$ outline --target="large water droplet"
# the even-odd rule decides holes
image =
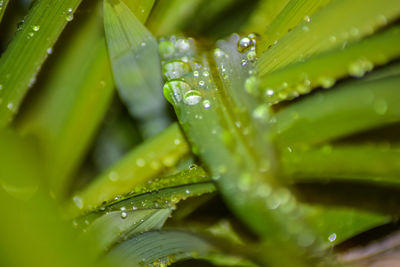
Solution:
[[[244,52],[248,50],[253,44],[253,40],[248,37],[244,37],[239,40],[237,45],[238,51],[243,53]]]
[[[201,100],[202,98],[200,92],[196,90],[189,90],[191,91],[187,91],[184,95],[184,103],[190,105],[194,105],[198,104]]]
[[[166,80],[169,80],[181,78],[183,75],[189,72],[190,72],[190,68],[189,64],[179,60],[175,61],[174,61],[164,64],[163,69],[163,75]]]
[[[32,25],[32,30],[36,32],[40,30],[40,26],[38,25],[34,25],[33,27]]]
[[[159,43],[159,47],[158,47],[160,55],[165,58],[165,57],[169,57],[173,55],[175,51],[175,46],[171,41],[165,40],[166,41],[162,41]]]
[[[183,53],[184,52],[185,52],[190,49],[190,44],[188,40],[184,39],[180,39],[176,41],[176,47],[179,51]]]
[[[166,83],[165,84],[163,88],[163,93],[165,98],[173,105],[178,103],[182,101],[182,94],[191,90],[191,88],[189,84],[185,82],[181,81],[174,80]]]

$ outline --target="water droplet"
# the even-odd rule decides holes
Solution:
[[[34,25],[33,27],[32,25],[32,30],[36,32],[38,32],[40,30],[40,26],[38,25]]]
[[[186,189],[185,192],[186,194],[190,194],[190,190],[188,189]]]
[[[203,108],[205,109],[209,109],[211,106],[211,102],[209,100],[205,100],[201,103],[203,104]]]
[[[274,96],[274,92],[275,93],[273,89],[267,89],[265,93],[268,97],[270,97]]]
[[[190,72],[190,68],[189,64],[179,60],[175,61],[174,61],[164,64],[162,69],[164,78],[168,81],[169,80],[181,78],[183,75],[189,72]]]
[[[118,173],[114,171],[113,171],[109,173],[109,180],[113,182],[114,182],[118,181],[119,177]]]
[[[48,48],[47,51],[48,54],[52,54],[53,50],[52,48]]]
[[[174,80],[166,83],[165,84],[163,88],[163,93],[165,98],[172,104],[177,104],[182,101],[182,95],[186,92],[191,91],[191,89],[190,85],[185,82],[181,81]]]
[[[249,51],[247,55],[247,59],[251,62],[253,62],[257,60],[257,56],[255,51]]]
[[[188,40],[184,39],[180,39],[176,41],[176,47],[179,51],[183,53],[184,52],[185,52],[190,49],[190,44]]]
[[[72,21],[74,17],[73,14],[69,14],[65,17],[66,21],[71,22]]]
[[[125,211],[122,211],[120,215],[121,219],[126,219],[128,215],[129,214]]]
[[[199,103],[200,102],[202,98],[200,92],[196,90],[188,90],[184,95],[184,103],[190,105],[195,105]]]
[[[305,16],[304,19],[305,22],[309,23],[311,20],[309,16]]]
[[[226,54],[219,48],[215,48],[217,49],[214,49],[214,55],[216,58],[220,58]]]
[[[350,29],[350,35],[352,35],[354,37],[358,37],[360,34],[360,32],[358,28],[353,27],[353,28]]]
[[[10,111],[14,111],[15,108],[13,102],[12,104],[11,102],[7,104],[7,107]]]
[[[199,81],[199,86],[203,87],[205,84],[206,83],[202,80]]]
[[[204,71],[202,75],[205,77],[209,77],[209,72],[208,71]]]
[[[72,8],[68,8],[67,12],[70,14],[74,11],[73,10]]]
[[[327,88],[328,88],[332,87],[335,83],[335,79],[330,77],[322,77],[318,79],[320,80],[319,81],[322,87],[326,89]]]
[[[360,59],[355,61],[350,64],[348,70],[349,74],[355,77],[360,77],[364,76],[366,72],[371,71],[373,68],[373,64],[369,61],[365,59]]]
[[[256,107],[252,113],[252,117],[256,119],[265,119],[267,118],[269,114],[269,110],[268,105],[264,104],[260,104],[257,108]]]
[[[132,210],[134,211],[138,209],[136,206],[132,206]]]
[[[198,76],[199,78],[199,71],[194,71],[193,74],[193,76],[197,78]]]
[[[140,158],[139,157],[136,161],[136,165],[140,167],[143,167],[146,163],[146,161],[144,159]]]
[[[258,80],[256,76],[249,76],[245,81],[245,89],[248,93],[252,94],[256,93],[258,86]]]
[[[237,45],[238,51],[242,53],[248,50],[253,44],[253,40],[248,37],[244,37],[239,40]]]
[[[334,242],[335,241],[337,237],[335,233],[331,234],[328,238],[328,239],[330,242]]]
[[[335,43],[337,40],[336,36],[332,35],[329,36],[329,41],[333,43]]]
[[[73,200],[76,206],[80,209],[82,209],[83,205],[83,201],[81,197],[79,196],[75,196],[74,195]]]
[[[179,145],[181,142],[181,140],[177,139],[175,139],[174,142],[175,145]]]
[[[377,22],[379,26],[383,26],[387,24],[388,21],[385,15],[379,15],[377,19]]]
[[[159,43],[159,47],[158,47],[160,55],[165,58],[173,55],[175,51],[175,45],[170,41],[164,40],[166,41],[162,41]]]

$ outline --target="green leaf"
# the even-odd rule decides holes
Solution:
[[[344,48],[338,48],[312,57],[303,62],[296,63],[261,77],[260,88],[265,99],[270,103],[276,103],[285,100],[291,99],[299,95],[308,93],[314,88],[319,87],[328,88],[332,87],[337,80],[348,76],[361,77],[367,72],[378,66],[382,65],[400,56],[400,48],[396,44],[400,42],[400,27],[396,26],[387,30],[355,43],[349,45]]]
[[[162,96],[161,90],[162,80],[161,72],[158,53],[158,45],[155,39],[124,2],[119,0],[104,0],[104,24],[106,37],[115,80],[120,95],[132,115],[139,120],[144,136],[148,137],[156,134],[163,130],[170,122],[165,106],[165,101]],[[136,8],[137,13],[141,12]]]
[[[241,61],[242,56],[228,52],[228,47],[226,51],[216,50],[215,57],[224,57],[229,54],[228,58],[232,60],[231,65],[224,69],[220,64],[221,80],[227,75],[226,82],[219,80],[217,75],[210,77],[211,72],[206,56],[188,54],[188,63],[192,71],[182,71],[173,79],[168,80],[164,87],[164,94],[173,105],[179,120],[189,140],[193,145],[193,151],[198,154],[218,184],[221,192],[230,208],[258,234],[266,240],[265,248],[269,253],[263,256],[264,264],[276,262],[285,266],[309,266],[312,261],[305,255],[306,251],[302,244],[310,245],[309,240],[315,240],[312,232],[303,224],[302,211],[289,190],[278,185],[274,179],[273,173],[275,169],[274,160],[274,155],[268,140],[264,138],[266,132],[259,130],[264,128],[262,121],[251,128],[246,127],[249,123],[249,116],[247,108],[249,97],[240,99],[242,84],[234,82],[230,84],[228,79],[237,76],[238,68],[242,68]],[[282,257],[282,251],[293,253],[291,258]],[[296,242],[286,242],[286,236],[290,236]],[[166,64],[173,62],[174,58],[164,59]],[[235,81],[241,81],[246,76],[241,74]],[[236,101],[244,106],[230,106]],[[252,145],[254,140],[259,141],[256,147]],[[231,41],[227,47],[233,46]],[[237,54],[236,42],[234,48]],[[221,42],[221,48],[225,44]],[[218,87],[213,79],[217,81]]]
[[[177,124],[173,124],[159,135],[147,141],[141,145],[135,148],[105,172],[101,174],[88,186],[81,191],[76,193],[73,199],[76,205],[72,204],[71,207],[73,213],[90,210],[101,205],[105,201],[111,200],[118,196],[126,194],[132,191],[135,187],[144,183],[158,175],[166,168],[172,167],[184,156],[189,153],[189,148]]]
[[[102,205],[101,207],[94,211],[82,216],[74,221],[76,225],[84,231],[83,235],[87,234],[97,241],[99,251],[104,251],[109,248],[115,243],[132,236],[149,230],[160,229],[175,208],[177,203],[188,198],[212,193],[215,191],[215,187],[205,175],[204,171],[200,168],[194,167],[190,169],[173,176],[155,180],[140,187],[126,196],[118,198],[110,203]]]
[[[288,65],[305,59],[311,56],[328,50],[337,47],[345,47],[348,43],[356,41],[375,32],[389,23],[395,20],[400,14],[400,5],[398,5],[396,0],[356,0],[352,1],[342,0],[331,1],[331,2],[309,17],[310,19],[302,22],[290,32],[283,37],[273,46],[262,54],[259,61],[258,69],[261,76]]]
[[[190,233],[175,231],[156,231],[152,232],[148,232],[134,237],[116,246],[108,255],[116,264],[126,266],[141,266],[146,265],[167,266],[177,261],[194,258],[200,258],[215,251],[214,247],[202,239]]]
[[[104,41],[100,18],[100,10],[97,5],[93,15],[80,28],[69,42],[67,48],[56,51],[60,56],[52,67],[51,75],[45,81],[38,95],[23,111],[18,123],[19,128],[26,134],[32,134],[37,136],[44,151],[47,169],[53,194],[61,198],[65,197],[72,178],[86,153],[99,126],[108,108],[114,92],[114,85],[112,79],[111,70]]]
[[[263,33],[267,28],[276,18],[287,4],[290,0],[261,0],[246,24],[245,24],[244,28],[244,32],[252,32]]]
[[[367,82],[358,81],[341,85],[332,90],[317,93],[291,105],[279,112],[270,119],[277,122],[270,131],[278,145],[284,148],[288,146],[292,148],[309,146],[318,144],[350,135],[359,132],[394,123],[400,121],[400,113],[398,87],[400,80],[400,76],[394,76],[384,79],[374,80]],[[318,134],[314,133],[318,130]]]
[[[46,185],[43,169],[43,161],[34,139],[20,136],[13,131],[0,131],[0,203],[0,211],[3,216],[0,222],[0,249],[1,253],[0,264],[4,266],[30,266],[34,267],[67,266],[92,266],[95,260],[95,255],[91,249],[94,244],[90,242],[76,242],[77,234],[63,217],[58,205],[49,195],[49,189]],[[100,266],[106,266],[106,262],[102,262]],[[24,255],[19,258],[15,255]]]
[[[0,62],[0,95],[0,128],[5,127],[13,118],[28,90],[34,83],[41,66],[48,56],[49,49],[51,49],[68,22],[72,20],[74,11],[82,0],[67,0],[63,1],[43,0],[35,2],[21,29],[17,33],[5,52],[1,55]]]
[[[148,22],[148,26],[151,31],[157,36],[163,36],[173,34],[177,32],[181,32],[184,25],[191,17],[195,15],[194,11],[195,11],[198,6],[200,6],[203,0],[193,0],[189,1],[183,0],[159,0],[155,6],[155,7]]]
[[[260,52],[263,52],[275,42],[289,32],[295,27],[303,20],[308,20],[311,15],[316,11],[324,6],[332,0],[290,0],[285,6],[278,15],[271,23],[266,29],[266,31],[261,31],[261,37],[265,40],[261,43],[260,48]]]
[[[0,22],[1,22],[4,15],[6,9],[9,2],[9,0],[1,0],[0,3]]]
[[[318,148],[301,149],[291,148],[282,150],[281,155],[281,169],[282,181],[294,183],[311,181],[320,182],[334,181],[353,182],[362,182],[372,184],[395,186],[399,186],[400,164],[399,166],[400,152],[398,146],[390,146],[383,144],[349,145],[324,145]]]

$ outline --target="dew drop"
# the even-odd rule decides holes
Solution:
[[[328,239],[330,242],[334,242],[335,241],[337,237],[335,233],[332,233],[328,238]]]
[[[249,76],[245,81],[245,89],[248,93],[252,94],[256,93],[258,86],[258,80],[256,76]]]
[[[198,76],[199,78],[199,71],[194,71],[193,74],[193,76],[197,78]]]
[[[257,107],[256,107],[252,113],[252,117],[256,119],[266,119],[268,117],[269,111],[268,106],[264,104],[262,104]]]
[[[252,62],[256,61],[257,57],[256,52],[254,51],[249,51],[247,55],[247,59],[251,62]]]
[[[73,200],[76,206],[80,209],[82,209],[83,205],[83,201],[81,197],[79,196],[75,196],[74,195]]]
[[[10,102],[10,103],[7,104],[7,108],[11,111],[14,111],[14,104]]]
[[[267,89],[265,92],[266,96],[270,97],[274,96],[275,93],[273,89]]]
[[[335,79],[330,77],[321,77],[320,79],[319,77],[319,82],[320,82],[322,87],[326,89],[329,88],[331,88],[335,83]]]
[[[121,219],[126,219],[128,215],[129,214],[125,211],[122,211],[120,215]]]
[[[206,83],[202,80],[199,81],[199,86],[203,87],[205,84]]]
[[[176,48],[181,52],[185,52],[190,49],[190,44],[188,40],[184,39],[180,39],[176,41]]]
[[[168,82],[164,84],[163,91],[164,96],[170,103],[174,105],[177,104],[182,101],[182,95],[185,92],[191,91],[191,89],[190,85],[185,82],[181,81],[174,80]]]
[[[239,40],[237,45],[238,51],[242,53],[248,50],[253,44],[253,40],[248,37],[244,37]]]
[[[40,30],[40,26],[38,25],[34,25],[33,27],[32,25],[32,30],[36,32],[38,32]]]
[[[162,69],[164,78],[168,81],[169,80],[181,78],[183,75],[189,72],[190,72],[190,68],[189,64],[179,60],[175,61],[174,61],[164,64]]]
[[[49,55],[53,53],[53,49],[52,48],[48,48],[47,51],[47,52]]]
[[[202,103],[204,109],[208,109],[211,108],[211,102],[208,100],[204,100]]]
[[[202,98],[200,92],[196,90],[188,90],[184,95],[184,103],[190,105],[195,105],[199,103],[200,102]]]
[[[355,61],[350,64],[348,70],[349,74],[355,77],[360,77],[364,76],[366,72],[371,71],[373,68],[373,64],[369,61],[365,59],[360,59]]]
[[[74,17],[73,14],[69,14],[65,17],[66,21],[71,22],[72,21]]]
[[[311,20],[309,16],[305,16],[304,19],[305,22],[309,23]]]
[[[165,40],[160,42],[159,45],[158,49],[161,56],[165,58],[165,57],[169,57],[173,55],[175,51],[175,45],[170,41]]]
[[[215,48],[217,49],[214,49],[214,55],[216,58],[220,58],[226,54],[219,48]]]
[[[113,182],[114,182],[118,181],[119,177],[118,173],[114,171],[113,171],[109,173],[109,180]]]
[[[136,165],[139,167],[143,167],[146,163],[146,161],[144,159],[140,158],[139,157],[136,161]]]

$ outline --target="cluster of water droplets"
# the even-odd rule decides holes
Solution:
[[[191,38],[187,38],[172,36],[169,39],[162,38],[159,43],[159,51],[161,58],[163,76],[165,81],[163,88],[163,92],[165,97],[171,104],[175,105],[182,103],[191,106],[201,103],[205,109],[209,109],[211,106],[211,101],[202,98],[201,90],[206,89],[210,89],[211,83],[211,77],[210,70],[207,64],[202,60],[199,61],[196,54],[196,48],[194,40]]]

